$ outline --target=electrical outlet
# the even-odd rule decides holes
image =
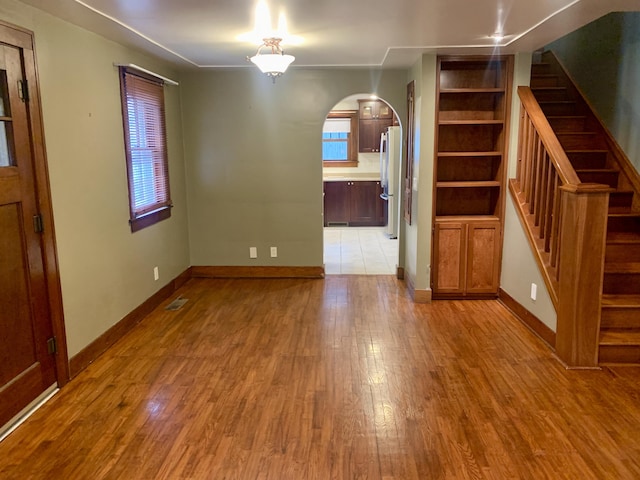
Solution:
[[[153,269],[153,273],[154,279],[155,281],[159,280],[159,270],[157,266],[156,265]]]
[[[531,299],[535,301],[537,297],[537,285],[534,283],[532,283],[531,286]]]
[[[257,247],[250,247],[249,250],[249,254],[250,258],[257,258],[258,254],[257,253]]]
[[[271,247],[270,248],[270,255],[273,259],[274,258],[278,256],[277,247],[273,246]]]

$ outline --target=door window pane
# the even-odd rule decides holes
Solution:
[[[10,107],[8,98],[7,79],[5,71],[0,71],[0,167],[15,166],[13,151],[13,137]]]

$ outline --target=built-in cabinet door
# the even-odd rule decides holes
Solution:
[[[359,119],[393,119],[394,113],[390,106],[385,102],[378,100],[359,100]]]
[[[359,129],[359,136],[358,151],[361,153],[375,153],[380,152],[381,133],[386,132],[387,128],[392,125],[392,119],[377,119],[375,120],[360,120]]]
[[[499,264],[501,244],[500,239],[500,221],[488,221],[486,222],[471,222],[468,226],[467,238],[468,246],[466,285],[466,293],[471,294],[498,293],[499,284]]]
[[[324,182],[324,226],[337,225],[345,225],[349,223],[350,217],[350,211],[349,190],[351,182],[341,181],[332,181],[328,182]]]
[[[462,222],[450,221],[436,222],[434,233],[433,290],[434,294],[459,294],[466,295],[497,294],[499,285],[500,250],[501,246],[500,235],[500,222],[496,220]]]
[[[467,235],[467,224],[460,222],[443,222],[441,223],[436,223],[434,233],[434,241],[433,288],[434,293],[451,294],[463,294],[465,290]]]
[[[377,223],[377,209],[378,204],[377,197],[378,187],[375,181],[358,181],[354,182],[350,182],[350,210],[351,224],[356,225],[372,225]]]
[[[387,212],[386,202],[379,197],[382,192],[380,181],[329,181],[324,183],[324,226],[339,225],[362,226],[382,226],[386,224]]]

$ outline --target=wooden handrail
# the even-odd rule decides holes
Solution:
[[[563,184],[580,184],[581,182],[547,119],[534,96],[529,86],[518,86],[518,95],[521,101],[523,107],[527,112],[531,121],[535,128],[558,173]]]
[[[556,350],[559,358],[570,367],[597,367],[601,300],[607,218],[610,187],[602,184],[582,183],[530,88],[522,85],[517,91],[522,104],[516,178],[509,185],[519,215],[557,313]]]

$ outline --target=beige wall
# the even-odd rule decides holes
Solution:
[[[404,226],[405,230],[405,270],[417,290],[430,290],[431,233],[432,223],[433,169],[435,122],[436,55],[424,55],[412,68],[410,72],[410,80],[415,80],[415,132],[414,159],[412,185],[412,218],[411,225],[405,222]]]
[[[514,207],[511,195],[507,194],[506,201],[502,265],[500,285],[502,289],[550,328],[556,331],[556,313],[548,292]],[[508,178],[515,178],[517,161],[518,130],[519,126],[520,104],[517,93],[517,85],[530,85],[531,53],[522,53],[515,56],[510,135],[509,142],[508,171]],[[532,300],[530,296],[532,283],[537,284],[537,300]]]
[[[406,115],[405,99],[406,72],[394,70],[377,71],[346,69],[298,69],[294,67],[274,83],[254,68],[184,74],[181,80],[189,210],[191,261],[192,265],[246,265],[319,266],[323,264],[321,131],[327,114],[335,104],[348,95],[372,91],[390,103],[402,120]],[[253,260],[248,257],[250,246],[258,247],[258,258]],[[278,246],[278,257],[271,259],[268,253],[271,246]]]
[[[113,62],[135,63],[173,78],[177,73],[157,61],[13,0],[0,0],[0,20],[34,31],[35,35],[48,163],[50,176],[69,355],[73,356],[189,266],[186,203],[181,126],[179,88],[166,86],[167,126],[172,197],[175,205],[170,220],[132,234],[128,224],[128,198],[118,74]],[[153,266],[159,266],[160,281],[153,281]]]
[[[638,86],[640,79],[640,12],[613,12],[559,39],[544,48],[555,52],[571,76],[596,112],[615,138],[636,169],[640,172],[640,137],[637,132],[640,121],[640,90]]]

